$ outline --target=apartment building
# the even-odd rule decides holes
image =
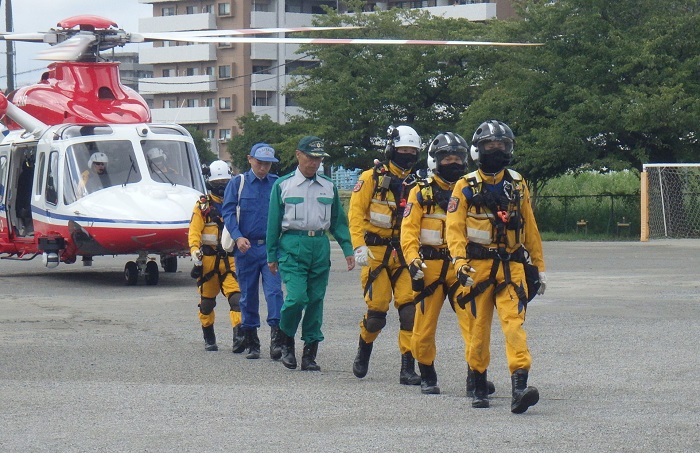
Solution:
[[[152,113],[154,121],[175,122],[196,127],[211,140],[212,151],[227,159],[226,142],[239,132],[236,119],[249,112],[259,115],[269,115],[275,122],[284,123],[289,116],[300,113],[293,99],[282,94],[292,71],[300,65],[308,64],[311,60],[297,54],[298,45],[284,44],[201,44],[170,41],[157,43],[153,47],[140,50],[140,63],[153,66],[153,77],[139,79],[139,93],[153,98]],[[323,13],[321,5],[326,5],[343,11],[342,2],[327,0],[139,0],[140,3],[153,5],[153,17],[140,19],[139,32],[154,32],[306,26],[311,24],[312,15]],[[427,8],[433,14],[448,17],[461,17],[476,21],[509,17],[514,14],[509,0],[482,1],[466,0],[428,0],[424,1],[391,1],[370,3],[368,8]]]

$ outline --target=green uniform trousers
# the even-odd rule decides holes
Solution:
[[[286,296],[281,310],[279,328],[290,337],[294,337],[301,321],[302,325],[301,339],[306,343],[316,342],[324,339],[321,329],[323,314],[323,303],[329,278],[330,266],[330,246],[329,239],[326,235],[322,235],[313,237],[288,234],[283,233],[280,239],[279,258],[279,268],[286,290]]]

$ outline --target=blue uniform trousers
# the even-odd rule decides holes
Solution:
[[[265,244],[259,244],[251,240],[251,247],[245,254],[236,249],[234,254],[236,266],[236,270],[241,293],[240,305],[242,317],[242,329],[255,329],[260,327],[259,302],[259,283],[262,276],[263,291],[267,304],[267,317],[266,321],[269,326],[279,326],[280,312],[283,302],[283,296],[280,273],[272,274],[267,266],[266,248]]]

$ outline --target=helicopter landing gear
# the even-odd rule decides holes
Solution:
[[[133,261],[128,261],[125,266],[124,273],[126,285],[131,286],[136,285],[138,278],[138,273],[139,273],[137,264]]]
[[[158,264],[152,259],[149,260],[147,254],[144,253],[139,255],[136,262],[132,261],[127,262],[125,266],[124,273],[126,285],[133,286],[137,284],[139,275],[143,275],[145,284],[150,286],[157,285],[159,280],[159,273]]]
[[[151,285],[149,286],[157,285],[159,278],[159,271],[157,263],[154,261],[149,261],[146,265],[145,272],[144,276],[146,285]]]
[[[177,270],[177,256],[172,256],[162,255],[160,259],[161,266],[163,267],[164,272],[169,273],[175,273]]]

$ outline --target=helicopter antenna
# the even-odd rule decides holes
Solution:
[[[14,43],[11,41],[6,41],[6,59],[7,87],[6,92],[12,92],[15,88],[15,81],[14,74],[15,70],[14,65],[15,60],[14,47]],[[12,5],[11,0],[5,0],[5,10],[6,32],[13,32],[13,26]]]
[[[173,121],[174,123],[178,123],[177,122],[179,115],[184,107],[186,100],[187,99],[183,99],[180,106],[179,105],[178,110]]]

